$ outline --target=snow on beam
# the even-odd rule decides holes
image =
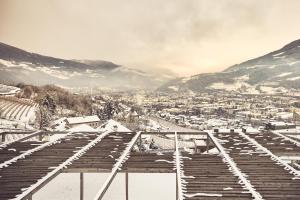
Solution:
[[[252,195],[252,197],[256,200],[263,200],[263,198],[260,193],[257,192],[254,187],[246,177],[240,170],[232,159],[226,152],[223,147],[219,142],[213,135],[212,133],[208,132],[207,133],[210,138],[214,143],[216,146],[218,150],[219,148],[220,153],[230,166],[235,174],[238,176],[241,182],[245,187]]]
[[[58,175],[63,171],[63,169],[67,168],[67,166],[72,164],[72,162],[80,157],[93,147],[99,142],[106,136],[110,133],[112,132],[110,131],[106,131],[101,134],[95,139],[93,140],[85,146],[80,149],[79,151],[69,158],[64,162],[57,167],[52,171],[50,172],[45,176],[39,180],[34,184],[31,186],[21,194],[17,196],[14,200],[24,200],[31,196],[37,191]]]
[[[45,148],[52,145],[53,144],[66,137],[74,133],[72,132],[67,133],[64,137],[58,138],[52,141],[50,141],[27,151],[23,153],[18,156],[15,157],[0,164],[0,168],[8,167],[10,165],[20,159],[24,159],[25,157],[30,155],[35,152]]]
[[[0,150],[7,147],[8,146],[14,143],[24,141],[36,136],[39,136],[37,135],[42,134],[42,131],[38,131],[34,132],[30,134],[16,140],[11,141],[6,143],[4,143],[0,145]],[[6,133],[6,135],[9,134],[15,134],[13,133]]]
[[[177,183],[178,200],[183,200],[184,198],[182,186],[182,176],[181,161],[180,157],[179,146],[177,132],[175,132],[175,153],[176,165],[177,181],[176,179]]]
[[[294,144],[298,146],[299,148],[300,146],[300,142],[299,142],[284,135],[278,132],[274,131],[272,133],[276,135],[285,139],[285,140],[289,141]]]
[[[284,166],[284,169],[289,171],[292,174],[298,177],[300,177],[300,171],[298,171],[285,162],[277,156],[272,153],[271,151],[259,144],[256,140],[251,138],[247,135],[241,132],[238,132],[239,134],[253,144],[258,148],[260,149],[270,156],[272,160],[277,161],[275,162],[280,163],[281,166]]]
[[[141,132],[137,132],[136,134],[128,144],[126,148],[123,152],[121,156],[119,157],[118,161],[114,166],[110,174],[106,180],[102,187],[97,193],[96,196],[92,199],[97,200],[101,200],[105,194],[107,190],[112,182],[117,173],[121,168],[123,164],[128,158],[131,150],[139,138],[141,134]]]

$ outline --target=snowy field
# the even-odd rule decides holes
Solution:
[[[158,174],[154,173],[150,174],[136,173],[129,173],[129,199],[134,200],[174,200],[176,193],[176,174],[168,174],[162,173]],[[62,173],[34,195],[32,199],[36,200],[75,200],[80,198],[80,177],[79,173]],[[94,198],[97,192],[105,181],[108,174],[104,173],[84,173],[84,199],[89,200]],[[125,173],[120,173],[115,178],[103,199],[106,200],[125,200]]]

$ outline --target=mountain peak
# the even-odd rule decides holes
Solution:
[[[281,49],[283,50],[288,50],[293,48],[297,48],[300,47],[300,39],[296,40],[286,45]]]

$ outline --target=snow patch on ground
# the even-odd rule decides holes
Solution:
[[[179,90],[178,87],[174,86],[169,86],[168,88],[174,91],[178,91]]]
[[[238,82],[236,82],[232,84],[225,84],[222,82],[217,82],[219,83],[214,83],[209,86],[209,88],[214,89],[223,89],[228,91],[232,91],[240,88],[244,85],[248,85],[246,83]]]
[[[274,59],[283,59],[287,56],[283,56],[275,57],[273,56]]]
[[[293,61],[295,62],[291,62],[287,64],[291,66],[296,64],[300,62],[300,61]]]
[[[249,75],[242,75],[244,76],[236,77],[235,80],[245,81],[249,80]]]
[[[15,67],[16,66],[13,62],[1,59],[0,60],[0,64],[5,65],[7,67]]]
[[[278,53],[272,56],[274,57],[284,54],[286,52],[281,52],[279,53]]]
[[[189,77],[186,77],[181,80],[182,83],[185,83],[191,80],[197,79],[197,76],[193,76]]]
[[[114,69],[110,72],[117,72],[132,73],[140,76],[151,77],[151,75],[149,74],[147,74],[141,71],[126,67],[122,66],[120,67],[119,67],[115,69]]]
[[[246,68],[248,69],[252,69],[256,68],[265,67],[267,65],[254,65]]]
[[[24,69],[27,70],[31,71],[35,71],[38,69],[31,67],[30,66],[31,63],[24,62],[16,63],[18,62],[9,61],[1,59],[0,60],[0,64],[1,64],[7,67],[8,68],[19,68],[19,67]]]
[[[277,77],[282,77],[287,76],[293,73],[291,72],[285,72],[287,73],[283,73],[276,76]]]
[[[272,69],[278,66],[279,65],[273,65],[267,68]]]
[[[244,76],[238,77],[239,80],[231,84],[226,84],[222,82],[216,83],[214,83],[207,87],[209,89],[224,90],[228,91],[232,91],[241,90],[241,92],[248,94],[259,94],[259,91],[255,89],[255,86],[253,86],[243,81],[250,77],[247,75]]]
[[[275,87],[264,86],[260,86],[260,90],[265,93],[270,94],[274,94],[280,92],[288,92],[288,90],[282,87],[274,88]]]
[[[49,67],[38,67],[40,71],[41,71],[51,76],[52,76],[62,79],[68,79],[70,78],[62,73],[62,72],[48,68]]]
[[[300,76],[296,76],[298,77],[287,78],[287,80],[294,81],[300,79]]]

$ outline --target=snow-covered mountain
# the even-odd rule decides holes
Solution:
[[[0,82],[5,83],[18,83],[20,82],[38,85],[53,84],[69,87],[77,87],[94,86],[106,88],[123,89],[154,89],[171,79],[165,76],[149,73],[119,65],[110,62],[99,60],[68,60],[56,58],[28,52],[18,48],[2,43],[0,43]]]
[[[293,88],[300,89],[300,40],[296,40],[288,44],[280,49],[265,55],[230,67],[222,72],[216,73],[200,74],[185,78],[178,78],[169,82],[161,87],[160,88],[161,91],[183,91],[187,90],[196,91],[218,90],[237,91],[248,93],[256,93],[267,92],[284,91],[288,88]]]

